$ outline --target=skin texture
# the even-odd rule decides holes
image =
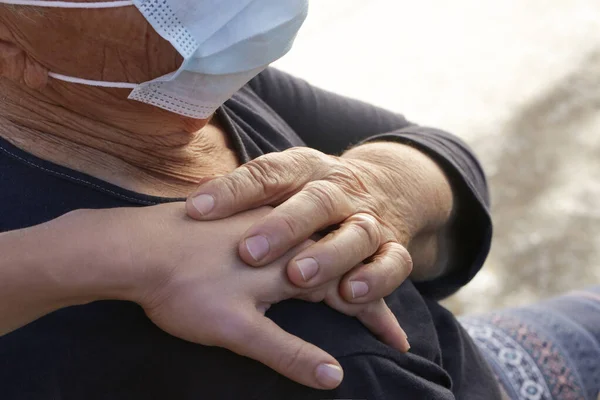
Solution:
[[[134,7],[99,10],[40,9],[0,6],[0,127],[0,137],[37,156],[134,191],[168,197],[185,197],[193,192],[213,198],[212,210],[199,212],[197,195],[186,203],[134,209],[77,212],[38,227],[0,235],[0,254],[11,254],[0,261],[0,305],[0,332],[7,332],[61,307],[102,299],[124,299],[138,302],[157,325],[177,337],[202,344],[220,346],[256,359],[296,381],[319,389],[338,386],[342,373],[337,362],[321,350],[285,333],[263,315],[270,304],[292,297],[323,302],[340,311],[356,317],[387,344],[407,352],[408,340],[382,299],[409,277],[427,280],[443,272],[437,243],[445,235],[452,209],[452,192],[444,175],[434,162],[415,149],[395,143],[361,145],[336,158],[305,147],[268,155],[241,166],[218,120],[195,120],[127,99],[130,90],[89,87],[50,79],[47,71],[94,80],[143,82],[175,70],[182,61],[176,51],[154,31]],[[260,256],[249,245],[256,236],[268,240],[268,251]],[[103,253],[101,264],[90,258],[96,247],[115,250]],[[88,253],[68,253],[75,238]],[[40,297],[28,297],[23,289],[37,285]],[[319,267],[311,277],[305,260],[313,260]],[[48,253],[56,260],[45,270]],[[101,233],[86,237],[93,227]],[[199,242],[211,244],[204,251]],[[271,208],[250,212],[263,205]],[[316,235],[327,229],[322,240]],[[206,253],[215,257],[206,263]],[[251,269],[241,261],[261,269]]]
[[[240,165],[218,120],[192,120],[148,105],[127,100],[128,90],[89,87],[50,79],[47,71],[96,80],[142,82],[175,70],[181,61],[174,49],[154,32],[134,8],[95,10],[36,9],[2,6],[0,10],[0,89],[4,98],[0,105],[0,136],[34,155],[137,192],[170,197],[186,197],[204,179],[227,174]],[[185,208],[182,203],[168,206],[145,208],[141,218],[138,210],[114,210],[77,212],[35,228],[0,234],[0,254],[11,256],[0,259],[1,298],[0,331],[5,333],[59,308],[99,299],[124,299],[138,302],[161,328],[184,339],[204,344],[219,345],[261,361],[294,380],[316,388],[332,388],[339,384],[342,375],[338,365],[330,356],[298,339],[293,340],[264,317],[242,322],[241,333],[269,332],[269,342],[250,343],[242,335],[219,342],[213,339],[226,333],[214,327],[230,319],[221,308],[203,311],[213,320],[203,324],[186,320],[196,309],[196,300],[209,288],[202,282],[212,274],[199,274],[191,280],[199,284],[182,284],[190,271],[182,257],[204,257],[203,250],[197,245],[205,235],[218,241],[209,248],[221,256],[205,268],[228,265],[220,283],[248,282],[247,289],[265,272],[242,268],[234,251],[244,232],[257,218],[245,224],[242,230],[233,229],[239,216],[225,218],[217,224],[184,219]],[[293,251],[277,262],[282,287],[243,298],[245,306],[263,310],[272,302],[292,297],[325,302],[340,311],[358,318],[386,343],[403,351],[409,350],[406,336],[381,298],[359,304],[347,303],[339,290],[341,274],[333,270],[325,283],[305,288],[299,285],[281,293],[280,289],[292,287],[283,271]],[[141,232],[159,231],[156,226],[170,226],[171,230],[135,243],[125,240],[123,230],[136,237]],[[338,379],[322,381],[324,364],[335,366]],[[207,304],[227,303],[229,290],[220,290],[214,294],[218,300]],[[145,254],[144,264],[128,262],[133,254]],[[95,248],[115,248],[96,258],[103,263],[95,263]],[[139,274],[150,277],[133,286],[131,277]],[[27,287],[38,287],[39,297],[28,297]],[[177,299],[181,318],[171,312],[173,299]],[[231,231],[238,234],[234,241],[218,240],[222,237],[231,238]],[[123,250],[122,242],[114,243],[114,238],[122,238],[128,245]],[[179,242],[167,241],[166,236],[179,238]],[[101,225],[101,234],[90,234]],[[265,266],[273,275],[277,268]],[[181,249],[181,243],[195,243]],[[81,254],[72,248],[87,249]],[[48,264],[48,254],[56,261]],[[147,274],[150,264],[154,273]],[[180,207],[177,214],[171,208]]]
[[[312,149],[296,148],[280,153],[265,155],[237,169],[229,175],[209,180],[201,185],[196,194],[188,199],[187,208],[189,216],[205,221],[228,217],[242,211],[264,205],[275,206],[274,210],[245,232],[239,246],[240,257],[250,265],[261,266],[273,261],[315,233],[333,226],[339,226],[315,244],[304,250],[288,263],[287,272],[291,281],[302,287],[315,287],[345,274],[340,286],[341,295],[351,303],[367,303],[388,295],[410,275],[414,279],[430,279],[444,272],[438,248],[450,219],[453,201],[449,184],[439,167],[423,153],[404,145],[395,143],[370,143],[349,150],[341,157],[329,156]]]
[[[180,58],[172,47],[152,30],[134,7],[102,10],[16,9],[8,7],[0,15],[2,38],[6,51],[0,54],[6,79],[0,82],[6,101],[0,105],[1,113],[0,135],[23,149],[40,157],[83,172],[130,190],[167,197],[187,197],[202,179],[228,173],[238,166],[238,162],[217,120],[193,120],[140,103],[127,100],[128,90],[97,88],[68,83],[47,78],[48,71],[97,80],[142,82],[172,71],[180,64]],[[376,325],[369,312],[359,316],[365,324],[379,333],[390,332],[384,336],[390,344],[400,348],[408,347],[402,329],[388,318],[386,325]],[[385,305],[379,303],[376,315],[390,313]]]
[[[133,209],[79,210],[44,224],[25,229],[0,234],[0,246],[3,256],[0,262],[0,334],[5,334],[43,315],[63,307],[107,299],[119,299],[137,302],[142,306],[151,320],[165,331],[182,339],[211,346],[220,346],[254,359],[303,384],[323,389],[337,386],[342,377],[342,371],[336,360],[324,351],[285,332],[263,315],[270,305],[292,297],[309,297],[316,301],[326,300],[342,304],[337,291],[337,283],[311,290],[302,289],[290,284],[284,272],[285,263],[310,242],[304,243],[280,259],[258,270],[249,269],[236,255],[235,246],[242,232],[269,210],[264,208],[246,212],[226,220],[198,223],[187,217],[182,203],[169,203],[163,205]],[[365,309],[345,303],[343,307],[347,314],[358,314]],[[340,378],[335,382],[323,369],[332,371]]]
[[[48,71],[89,79],[140,83],[173,71],[181,64],[181,58],[173,47],[156,33],[134,7],[97,10],[36,9],[0,5],[0,72],[3,78],[0,82],[3,100],[0,105],[0,135],[25,150],[50,161],[81,171],[125,188],[159,196],[185,197],[194,189],[201,178],[229,172],[240,164],[217,120],[197,120],[180,116],[143,103],[127,100],[130,90],[99,88],[73,84],[49,78]]]

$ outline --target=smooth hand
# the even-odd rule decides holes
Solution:
[[[314,242],[310,241],[301,244],[274,262],[258,270],[252,268],[239,259],[236,248],[242,234],[255,222],[269,213],[269,207],[238,214],[225,220],[198,223],[187,217],[181,203],[132,209],[110,210],[114,224],[121,226],[121,237],[113,239],[127,249],[130,266],[120,270],[142,271],[141,278],[133,279],[136,289],[128,291],[127,299],[139,303],[153,322],[168,333],[191,342],[226,348],[239,354],[259,361],[295,381],[319,389],[332,389],[342,381],[343,372],[338,362],[324,351],[286,332],[264,315],[271,305],[290,298],[302,298],[318,302],[328,298],[333,302],[344,303],[337,294],[337,282],[317,289],[298,288],[290,283],[285,273],[286,263],[295,255]],[[387,314],[378,317],[379,306],[373,306],[373,318],[388,318]],[[349,307],[346,312],[360,312]]]

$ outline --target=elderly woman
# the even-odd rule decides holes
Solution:
[[[481,267],[488,250],[491,232],[484,175],[470,152],[458,139],[438,130],[419,127],[392,113],[316,89],[301,81],[265,66],[286,52],[306,14],[306,1],[282,0],[57,2],[11,0],[0,8],[0,119],[0,299],[0,392],[3,399],[106,399],[377,398],[500,399],[500,389],[479,350],[454,317],[435,301],[467,283]]]

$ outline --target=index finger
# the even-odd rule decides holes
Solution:
[[[286,253],[289,249],[323,229],[329,226],[343,221],[352,211],[353,206],[344,193],[336,184],[324,181],[313,181],[304,186],[303,190],[291,197],[249,228],[244,234],[239,246],[240,257],[247,263],[254,266],[261,266],[274,260]]]
[[[309,180],[312,170],[309,166],[298,166],[298,154],[302,151],[294,149],[279,153],[271,153],[257,158],[239,167],[229,174],[204,181],[195,193],[186,200],[186,211],[190,217],[200,220],[212,220],[225,218],[234,214],[264,205],[274,205],[291,196]]]

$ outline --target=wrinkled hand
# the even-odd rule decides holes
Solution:
[[[189,216],[199,220],[215,220],[264,205],[277,207],[245,232],[239,246],[239,254],[244,261],[253,266],[262,266],[273,261],[314,234],[332,226],[337,227],[316,243],[303,250],[288,263],[287,271],[289,279],[299,287],[314,288],[343,276],[339,288],[343,299],[353,304],[367,304],[381,299],[397,288],[411,274],[412,260],[407,250],[401,243],[402,229],[388,226],[383,218],[386,207],[386,200],[371,179],[365,179],[378,173],[374,165],[356,160],[330,156],[309,148],[294,148],[283,152],[267,154],[240,167],[228,175],[207,180],[201,184],[196,194],[190,197],[185,205]],[[372,330],[400,332],[389,326],[382,327],[370,326]],[[401,348],[406,346],[398,333],[393,341]],[[387,336],[393,339],[394,333]]]
[[[382,300],[367,306],[346,304],[339,296],[337,288],[339,280],[315,289],[298,288],[290,283],[285,273],[286,262],[314,242],[307,240],[276,261],[257,270],[251,268],[238,258],[236,247],[242,235],[252,224],[268,214],[271,209],[265,207],[233,216],[224,220],[199,223],[187,217],[180,202],[136,209],[123,209],[122,215],[113,217],[123,228],[118,243],[127,241],[133,266],[123,270],[143,271],[142,278],[134,280],[141,283],[132,299],[141,305],[150,319],[163,330],[177,337],[200,344],[223,347],[261,362],[293,380],[318,389],[332,389],[340,383],[343,373],[338,362],[324,351],[286,332],[263,314],[271,305],[289,298],[300,298],[315,302],[326,301],[337,305],[349,315],[361,315],[373,325],[384,326],[391,324],[396,320]]]

